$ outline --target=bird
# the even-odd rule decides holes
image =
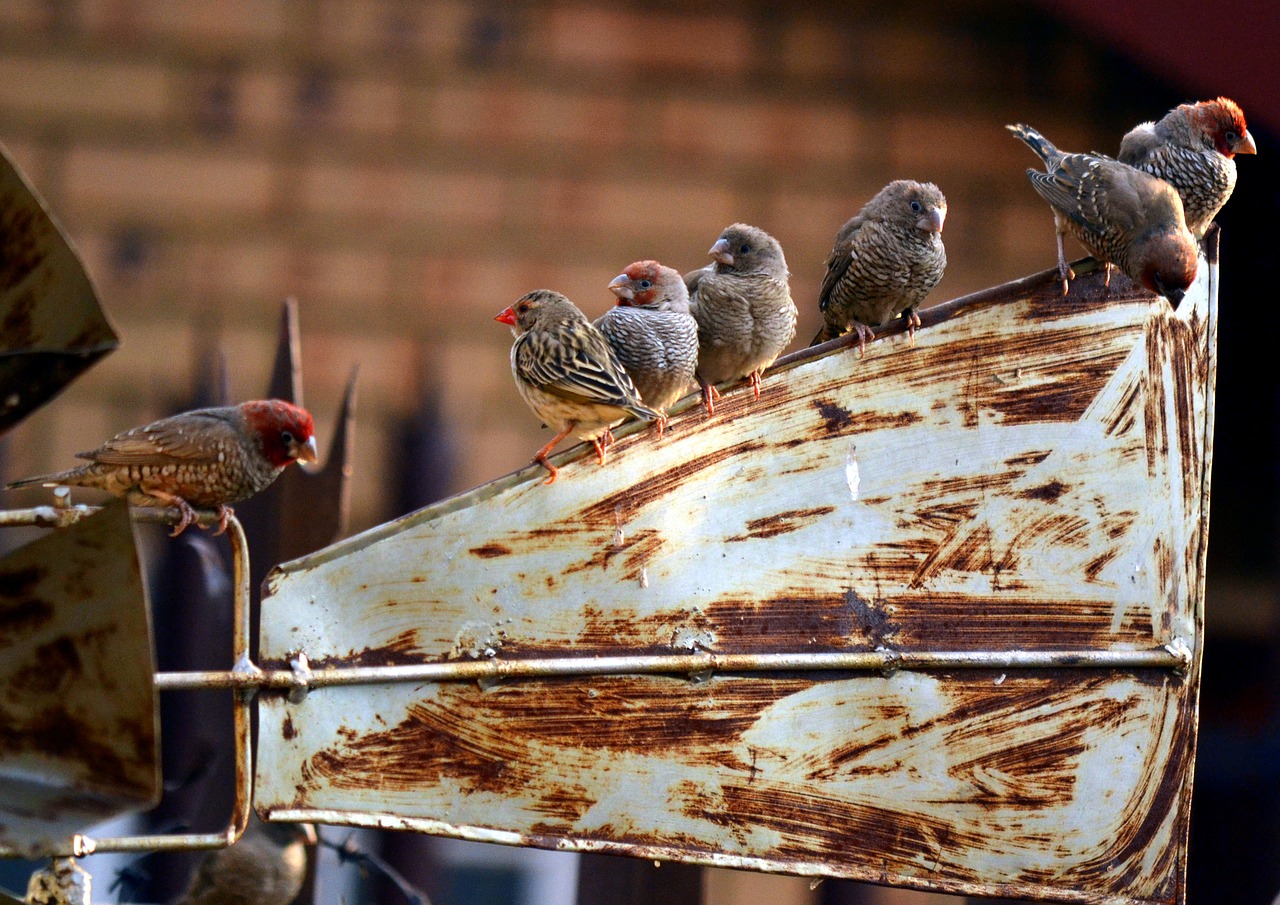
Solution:
[[[1167,182],[1114,159],[1093,153],[1064,153],[1033,128],[1022,124],[1005,126],[1043,160],[1047,171],[1026,170],[1034,190],[1052,206],[1057,230],[1058,268],[1065,296],[1073,273],[1065,258],[1062,236],[1069,231],[1095,258],[1104,263],[1108,285],[1111,264],[1117,265],[1136,283],[1167,298],[1176,307],[1195,277],[1198,261],[1196,243],[1186,225],[1181,201],[1176,190]]]
[[[26,478],[7,484],[5,490],[37,485],[90,487],[128,498],[131,505],[147,507],[176,507],[182,516],[170,535],[176,537],[197,519],[196,508],[216,510],[219,528],[214,535],[225,532],[228,519],[235,513],[229,504],[243,500],[267,488],[287,466],[295,462],[315,463],[317,454],[312,415],[304,409],[279,399],[247,401],[233,406],[201,408],[170,416],[116,435],[94,450],[75,454],[88,463],[65,471]]]
[[[595,320],[594,325],[604,334],[645,404],[664,415],[655,422],[660,437],[667,424],[665,414],[670,405],[683,396],[693,380],[698,358],[698,325],[690,313],[687,288],[679,272],[654,260],[641,260],[628,265],[608,286],[617,298],[617,305]]]
[[[776,239],[760,228],[737,222],[726,228],[708,251],[714,262],[683,276],[690,295],[691,312],[698,324],[699,354],[696,377],[702,388],[704,404],[709,415],[714,414],[714,401],[720,397],[715,384],[740,378],[748,378],[755,398],[759,400],[761,376],[794,338],[798,312],[789,292],[789,274],[781,246]]]
[[[1237,178],[1235,154],[1257,154],[1257,147],[1248,130],[1243,112],[1237,104],[1224,96],[1208,101],[1179,105],[1157,122],[1145,122],[1130,130],[1121,141],[1118,160],[1171,183],[1180,195],[1188,228],[1197,240],[1201,239],[1216,215],[1232,194]]]
[[[287,823],[264,823],[254,818],[235,844],[209,853],[198,865],[178,905],[289,905],[297,896],[304,881],[307,864],[306,845],[316,843],[315,829],[309,824]]]
[[[550,473],[544,484],[555,483],[558,471],[546,457],[565,436],[592,441],[600,465],[605,464],[607,447],[613,442],[610,428],[630,414],[652,422],[663,415],[645,404],[606,338],[566,296],[551,290],[541,289],[528,293],[494,317],[496,321],[509,325],[515,337],[510,356],[513,375],[520,395],[538,418],[558,432],[533,458]]]
[[[860,354],[865,353],[865,343],[874,337],[871,326],[883,326],[902,313],[906,316],[911,343],[920,321],[916,309],[942,278],[947,259],[941,235],[947,211],[947,201],[936,184],[897,179],[880,190],[859,212],[839,229],[826,265],[826,274],[818,297],[825,324],[812,341],[811,346],[842,335],[852,324],[857,333]]]

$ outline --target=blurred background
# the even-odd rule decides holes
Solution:
[[[605,286],[629,261],[653,256],[683,271],[699,267],[723,226],[740,219],[766,228],[784,245],[805,338],[819,325],[815,298],[835,230],[885,183],[898,177],[935,181],[948,197],[948,272],[927,305],[1048,268],[1055,261],[1051,216],[1022,175],[1034,158],[1001,127],[1029,121],[1065,149],[1114,153],[1125,130],[1182,102],[1227,94],[1243,105],[1260,154],[1239,160],[1239,187],[1223,214],[1220,356],[1205,670],[1190,863],[1190,902],[1269,902],[1280,889],[1280,610],[1277,606],[1277,375],[1267,364],[1279,333],[1271,295],[1280,179],[1280,11],[1242,0],[1112,3],[988,0],[868,2],[429,2],[425,0],[3,0],[0,4],[0,139],[77,243],[124,345],[3,440],[3,479],[57,468],[117,431],[188,406],[208,390],[218,349],[226,354],[233,398],[262,395],[270,370],[283,297],[299,299],[306,395],[326,447],[351,367],[360,365],[351,526],[358,531],[524,465],[545,439],[513,389],[507,359],[511,335],[491,318],[526,290],[561,289],[593,317],[613,301]],[[573,856],[415,839],[418,879],[438,905],[573,902]],[[704,871],[706,903],[915,903],[957,900],[837,883]],[[0,887],[25,885],[0,861]]]

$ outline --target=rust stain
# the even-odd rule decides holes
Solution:
[[[54,617],[54,608],[48,601],[41,599],[26,599],[14,604],[0,607],[0,636],[9,635],[27,634],[48,623]],[[0,589],[0,595],[11,599],[30,594],[42,576],[42,570],[32,568],[9,574],[0,574],[0,580],[6,587]],[[10,589],[16,587],[22,589],[15,593],[10,593]]]
[[[571,526],[584,525],[598,528],[602,526],[613,528],[619,518],[628,521],[632,514],[655,502],[660,501],[695,475],[721,463],[765,448],[767,444],[761,441],[747,440],[689,459],[661,474],[640,480],[625,490],[605,497],[598,502],[584,508],[573,517],[565,521]]]
[[[782,511],[772,516],[749,520],[746,524],[747,532],[725,538],[729,542],[739,542],[754,539],[768,538],[798,530],[808,521],[827,515],[835,511],[834,506],[822,506],[813,508]]]
[[[33,199],[22,198],[13,192],[5,192],[0,198],[0,293],[8,292],[39,267],[46,257],[53,232],[48,220],[38,208]]]
[[[885,609],[883,601],[866,600],[859,596],[856,591],[851,588],[845,592],[845,602],[852,614],[854,625],[869,638],[870,643],[876,647],[886,646],[891,638],[898,632],[899,626],[892,621]]]
[[[471,548],[469,551],[471,554],[481,558],[495,558],[510,555],[512,551],[511,548],[503,544],[494,542]]]
[[[294,725],[291,714],[287,714],[282,725],[282,737],[286,740],[292,740],[297,737],[298,732]]]
[[[812,401],[812,405],[817,409],[823,420],[823,428],[828,435],[839,435],[854,426],[855,420],[852,412],[832,400],[819,399]]]

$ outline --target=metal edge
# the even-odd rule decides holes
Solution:
[[[569,852],[621,855],[644,859],[821,879],[846,879],[888,886],[890,881],[884,872],[850,866],[843,869],[836,865],[691,851],[675,847],[638,845],[579,837],[545,837],[469,825],[456,825],[424,818],[407,818],[373,812],[352,812],[324,809],[277,809],[263,815],[270,822],[304,822],[346,825],[389,830],[408,830],[470,841]],[[1072,905],[1170,905],[1165,899],[1143,899],[1067,890],[1061,887],[1033,884],[978,884],[959,881],[939,881],[896,875],[891,883],[894,888],[990,898],[1015,898]]]
[[[538,463],[532,463],[507,474],[357,534],[316,552],[275,566],[264,579],[264,597],[274,593],[274,583],[280,575],[313,567],[395,535],[406,529],[470,507],[496,496],[506,490],[545,477],[546,471]],[[1055,283],[1060,279],[1055,268],[952,299],[919,311],[923,326],[930,326],[950,320],[974,308],[1008,303],[1010,295],[1024,292],[1047,283]],[[798,350],[780,358],[769,370],[769,374],[784,372],[812,361],[845,352],[857,340],[840,337],[817,346]],[[551,462],[560,466],[585,454],[590,444],[576,444],[549,458]],[[698,394],[693,393],[676,402],[667,412],[671,418],[702,403]],[[612,432],[616,440],[647,429],[648,423],[630,419]],[[1091,257],[1071,264],[1078,277],[1099,270],[1099,264]],[[905,323],[899,320],[877,331],[877,338],[905,332]],[[1134,290],[1134,299],[1153,295],[1144,290]],[[1123,300],[1127,295],[1117,291],[1112,298]],[[720,386],[733,386],[734,381]]]

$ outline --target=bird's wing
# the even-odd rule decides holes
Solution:
[[[574,402],[611,405],[628,408],[640,405],[639,396],[630,378],[621,367],[604,337],[600,333],[572,334],[567,331],[545,331],[538,334],[527,333],[516,339],[515,366],[522,379],[546,392]],[[541,342],[535,343],[530,339],[536,335]]]
[[[1134,166],[1141,166],[1162,142],[1155,130],[1155,123],[1147,122],[1137,126],[1125,135],[1121,142],[1118,156],[1119,160]]]
[[[846,223],[837,234],[836,242],[826,262],[826,273],[819,294],[819,310],[825,311],[831,294],[848,271],[856,252],[856,240],[862,229],[866,219],[859,214]]]
[[[1054,207],[1086,230],[1097,233],[1103,233],[1105,221],[1099,208],[1098,190],[1103,186],[1099,173],[1102,159],[1082,154],[1070,154],[1063,157],[1059,166],[1049,173],[1028,169],[1028,175],[1036,191]]]
[[[700,284],[703,277],[710,272],[709,268],[704,267],[690,272],[683,275],[683,279],[690,297],[690,302],[692,306],[695,302],[695,297]]]
[[[235,438],[234,428],[225,418],[206,410],[197,410],[168,418],[124,432],[109,440],[96,450],[78,453],[77,457],[108,465],[160,464],[180,464],[204,460],[217,454],[216,447],[219,440]]]

